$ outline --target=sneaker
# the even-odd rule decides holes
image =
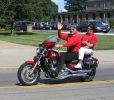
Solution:
[[[75,68],[79,69],[83,68],[82,67],[81,63],[78,63],[75,67]]]

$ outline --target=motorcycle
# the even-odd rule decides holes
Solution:
[[[67,62],[66,61],[58,77],[54,77],[51,72],[51,71],[56,69],[60,54],[60,50],[54,50],[54,47],[57,42],[59,42],[59,40],[57,36],[52,35],[48,37],[38,46],[38,48],[36,50],[36,56],[34,56],[33,61],[25,61],[19,68],[17,74],[18,79],[22,85],[28,85],[28,86],[37,84],[38,80],[39,82],[41,72],[42,70],[45,74],[45,77],[52,79],[60,79],[58,80],[69,78],[76,77],[78,80],[83,82],[92,81],[96,74],[96,68],[98,67],[98,63],[99,63],[98,59],[92,56],[92,54],[90,55],[85,55],[82,64],[82,69],[77,70],[73,70],[75,69],[74,67],[78,62],[79,60],[77,59],[73,61]]]

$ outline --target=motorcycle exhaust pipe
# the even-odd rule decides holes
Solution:
[[[84,73],[80,74],[73,74],[67,75],[63,76],[65,75],[61,76],[63,75],[58,75],[57,79],[65,79],[71,77],[76,77],[80,76],[81,77],[85,77],[87,73]]]
[[[89,70],[83,70],[81,69],[74,71],[67,68],[66,67],[65,71],[68,71],[72,73],[88,73],[92,71],[91,69]]]

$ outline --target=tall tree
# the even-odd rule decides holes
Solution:
[[[86,8],[86,1],[88,0],[64,0],[65,2],[65,9],[69,11],[70,12],[74,11],[85,10]]]
[[[44,21],[48,21],[50,19],[50,15],[53,13],[57,13],[58,11],[58,5],[57,5],[53,2],[50,0],[37,0],[40,4],[43,9],[43,17],[45,18]],[[48,19],[47,20],[47,18],[48,18]]]
[[[27,20],[31,21],[40,20],[41,17],[42,19],[42,7],[38,4],[40,3],[33,4],[29,1],[31,0],[0,0],[0,6],[1,4],[0,9],[0,15],[1,13],[0,18],[0,22],[3,22],[11,25],[11,34],[13,34],[12,31],[13,22],[21,20]]]

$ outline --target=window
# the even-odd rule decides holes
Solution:
[[[68,21],[70,24],[70,15],[68,15]]]
[[[97,19],[96,18],[95,14],[92,15],[93,19]]]
[[[76,15],[73,15],[73,19],[76,20]]]
[[[61,18],[62,17],[58,16],[58,21],[61,22]]]
[[[95,2],[94,6],[94,10],[97,10],[97,4]]]
[[[26,23],[24,22],[22,22],[22,25],[26,25]]]
[[[107,2],[107,9],[110,9],[110,2]]]
[[[82,21],[82,15],[81,14],[79,15],[80,21]]]
[[[100,9],[103,10],[104,9],[103,4],[104,3],[100,3]]]
[[[88,20],[88,14],[86,14],[86,20]]]
[[[65,22],[65,16],[64,15],[62,16],[63,22]]]
[[[55,16],[53,16],[53,20],[55,21]]]

